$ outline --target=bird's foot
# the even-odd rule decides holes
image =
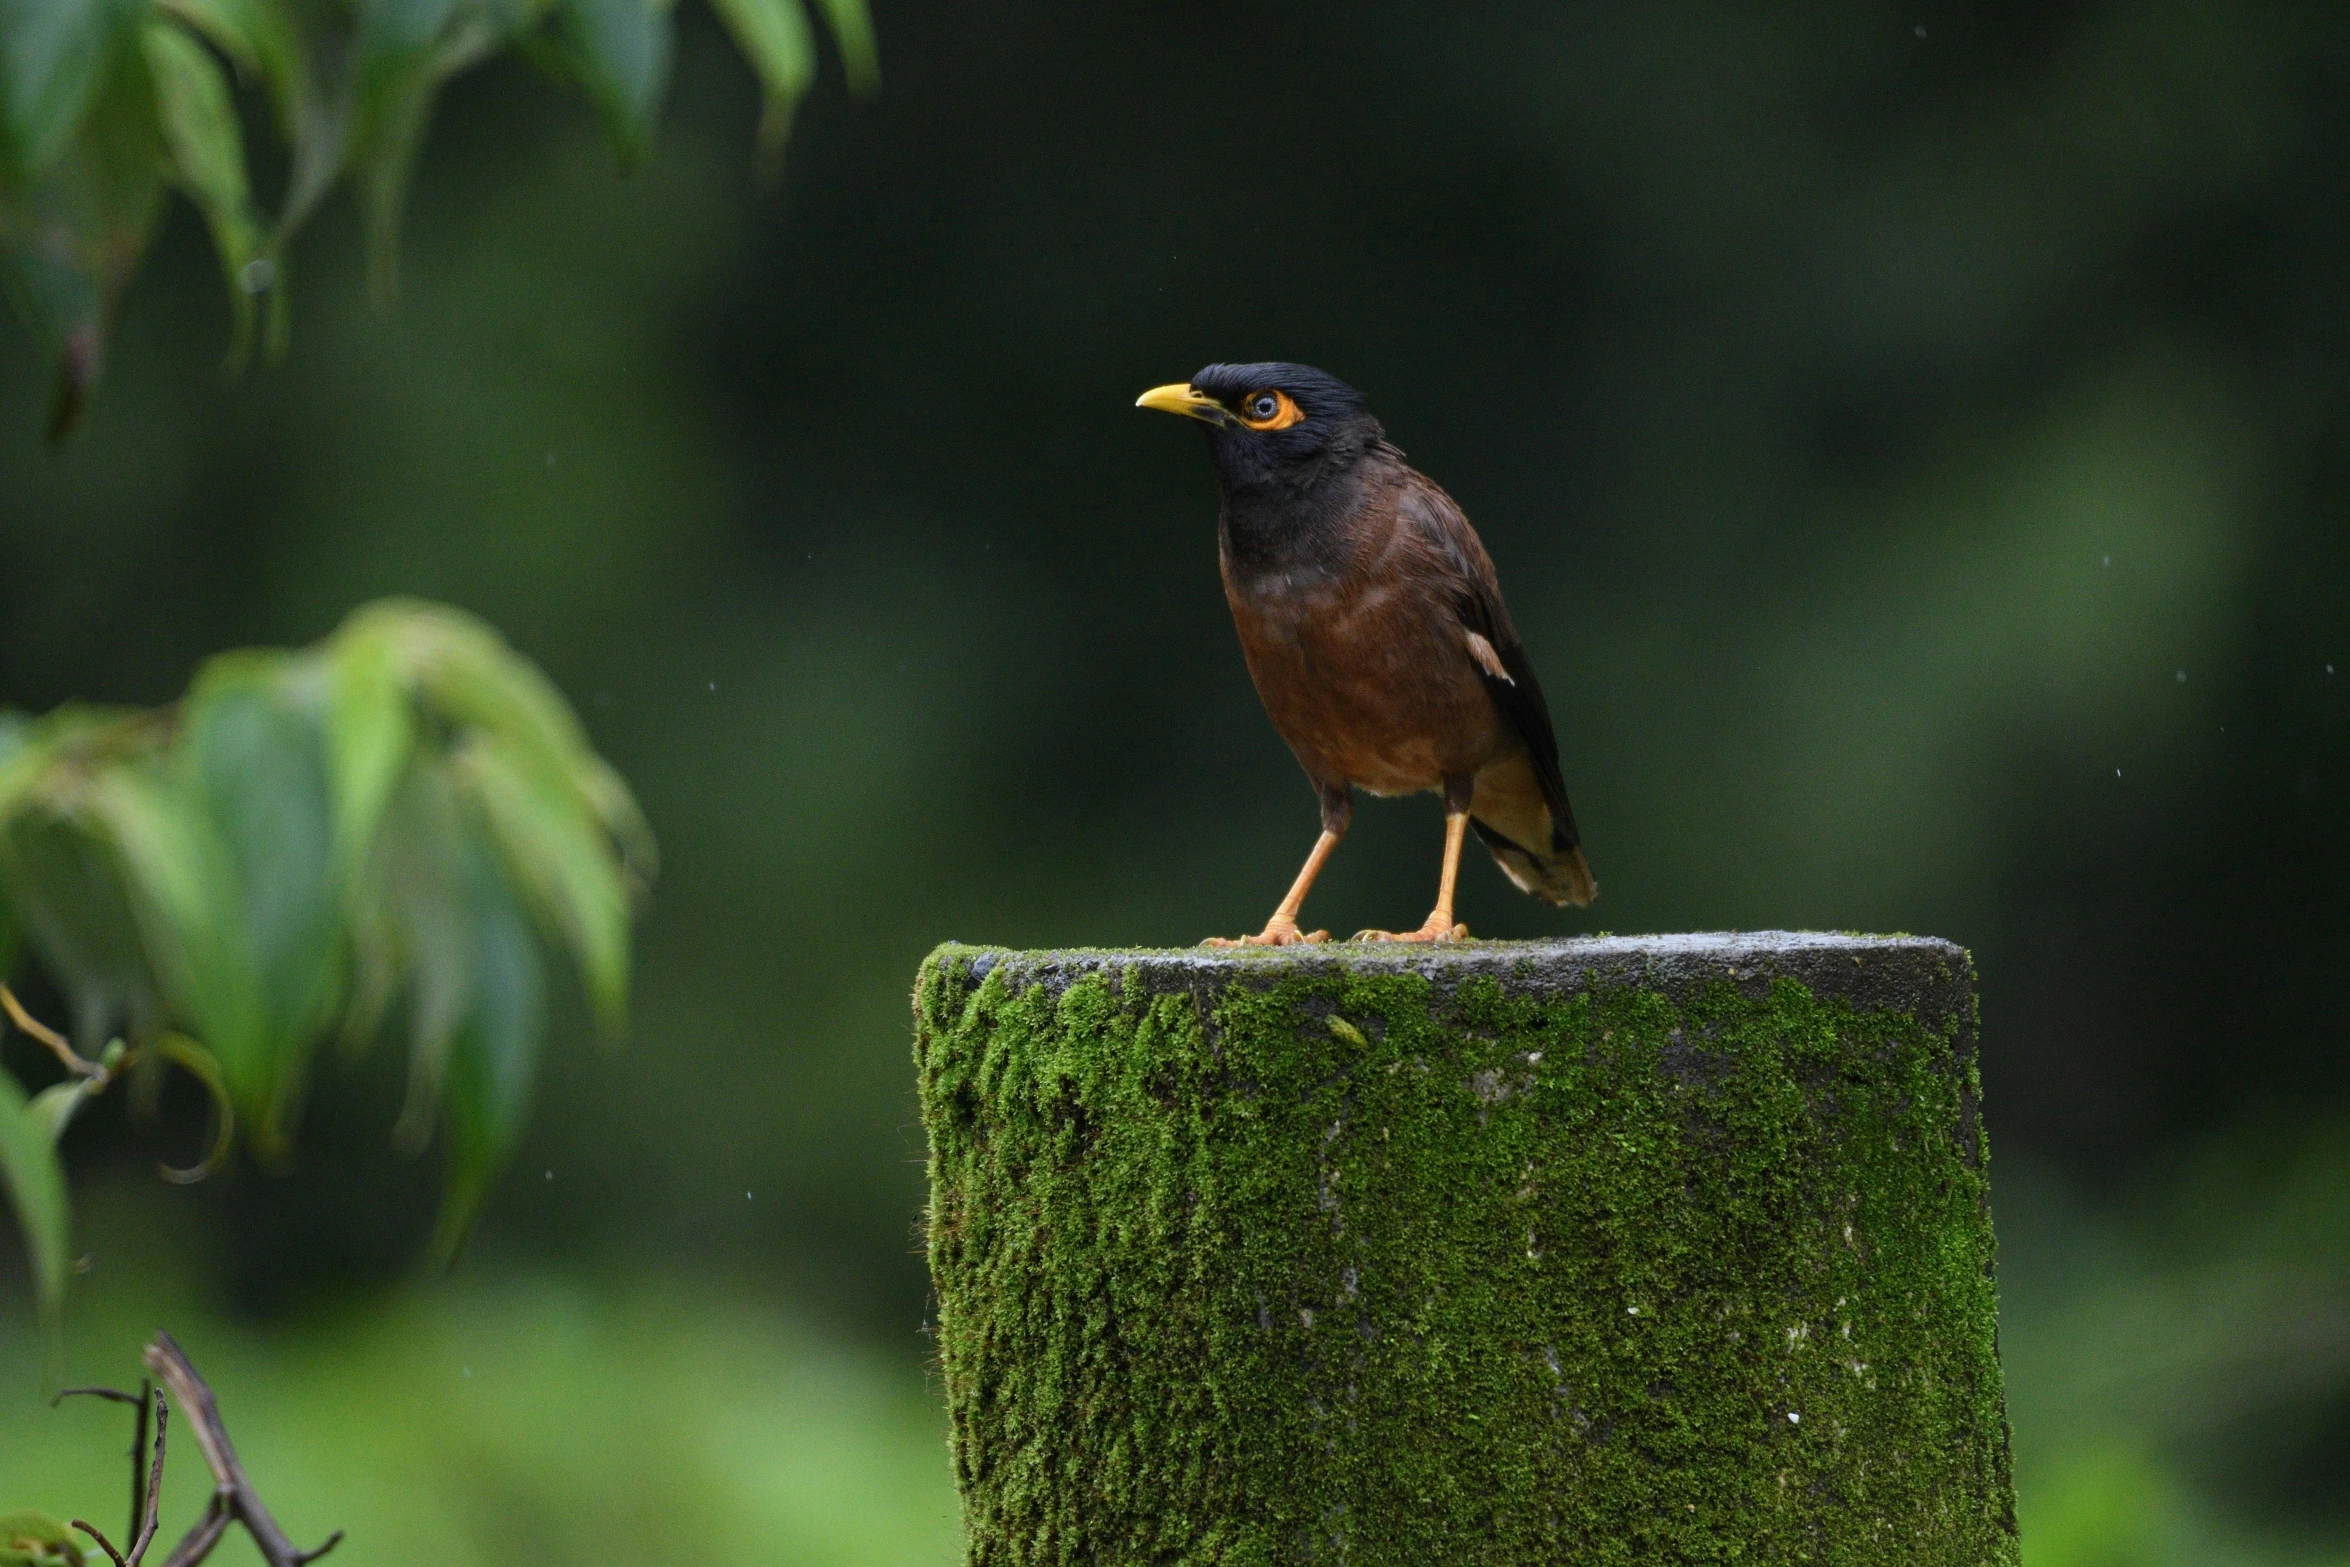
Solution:
[[[1232,948],[1256,946],[1279,946],[1328,942],[1328,931],[1302,932],[1293,919],[1277,916],[1259,934],[1235,938],[1213,937],[1205,939],[1200,945],[1213,948]]]
[[[1429,921],[1416,930],[1399,933],[1380,930],[1366,930],[1357,933],[1353,939],[1359,942],[1451,942],[1469,939],[1469,930],[1465,923],[1438,923],[1433,914]]]

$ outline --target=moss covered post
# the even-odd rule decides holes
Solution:
[[[1027,953],[946,945],[924,964],[917,993],[917,1061],[930,1149],[929,1245],[955,1466],[973,1566],[1787,1562],[1989,1567],[2017,1560],[1968,957],[1942,940],[1766,934],[1393,947]]]

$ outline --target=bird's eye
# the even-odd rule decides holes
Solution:
[[[1268,389],[1249,394],[1241,406],[1242,422],[1251,428],[1260,431],[1276,431],[1286,429],[1302,421],[1306,414],[1287,393]]]

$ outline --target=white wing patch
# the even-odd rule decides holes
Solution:
[[[1483,635],[1473,630],[1466,630],[1464,634],[1472,657],[1486,675],[1514,686],[1514,680],[1505,667],[1492,643]]]

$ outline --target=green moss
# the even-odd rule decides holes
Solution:
[[[974,1564],[1634,1562],[2012,1563],[2016,1558],[1986,1188],[1963,955],[1938,943],[1858,943],[1851,964],[1867,978],[1875,949],[1941,952],[1943,982],[1873,1006],[1738,957],[1656,971],[1551,962],[1561,945],[1463,967],[1377,955],[1015,954],[945,946],[924,965],[916,1000],[922,1100],[931,1143],[930,1253],[970,1556]]]

